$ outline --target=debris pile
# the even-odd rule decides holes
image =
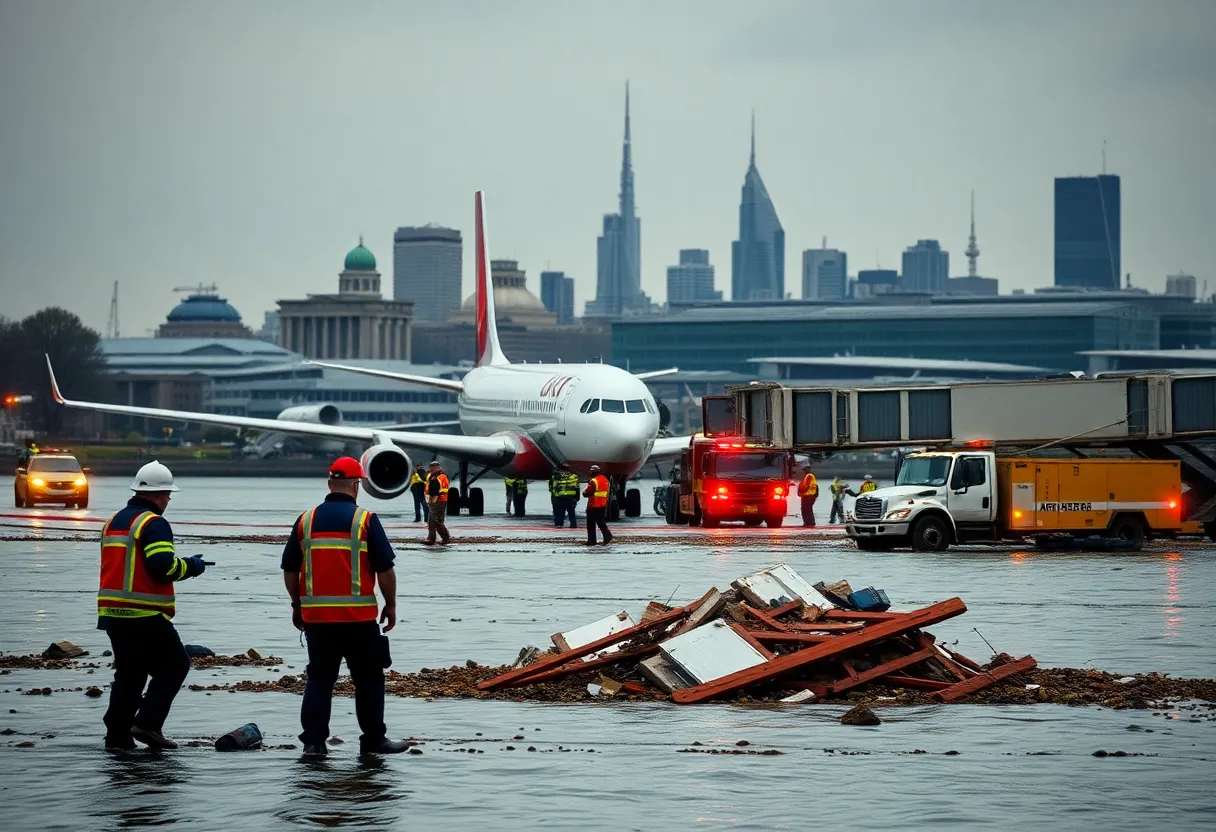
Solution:
[[[570,676],[599,673],[586,688],[593,696],[613,696],[622,691],[641,693],[657,688],[677,703],[690,704],[750,692],[787,694],[780,701],[803,702],[834,698],[872,684],[924,692],[936,702],[951,703],[1036,668],[1034,657],[1014,658],[1001,654],[985,667],[940,644],[924,629],[967,611],[962,599],[952,598],[909,612],[889,612],[885,592],[869,588],[855,593],[846,582],[812,585],[784,563],[736,580],[726,593],[713,588],[695,602],[677,608],[651,601],[637,623],[624,611],[552,637],[554,649],[544,654],[525,648],[512,669],[476,683],[482,692],[552,683]],[[611,666],[613,679],[603,674]]]

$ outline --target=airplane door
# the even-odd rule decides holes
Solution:
[[[557,407],[557,433],[562,436],[566,435],[566,412],[571,403],[572,398],[576,385],[572,383],[566,385],[565,389],[559,395]]]

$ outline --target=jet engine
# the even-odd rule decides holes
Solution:
[[[280,412],[276,419],[284,421],[293,421],[333,426],[342,424],[342,415],[340,409],[332,404],[322,404],[318,405],[302,405],[289,407]]]
[[[360,461],[364,471],[363,485],[369,494],[380,499],[393,499],[407,490],[413,469],[409,456],[399,447],[389,444],[377,444],[367,449],[363,454]]]

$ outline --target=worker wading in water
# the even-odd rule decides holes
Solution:
[[[388,739],[384,721],[385,669],[392,665],[387,635],[396,623],[396,582],[393,551],[378,517],[357,505],[356,498],[363,473],[359,460],[341,456],[329,469],[329,493],[323,503],[303,513],[294,525],[282,555],[284,582],[291,600],[293,625],[306,635],[308,650],[307,679],[301,708],[302,740],[307,756],[323,756],[327,753],[333,689],[344,659],[355,688],[355,711],[361,731],[360,750],[364,753],[399,753],[408,749],[408,742]],[[385,605],[378,612],[375,588],[379,584]]]
[[[606,518],[610,486],[608,478],[602,474],[599,465],[592,465],[590,469],[590,479],[582,494],[589,498],[586,513],[587,535],[587,545],[593,545],[597,543],[595,529],[599,529],[603,537],[602,544],[606,545],[612,541],[613,537],[606,524]]]
[[[125,507],[108,520],[102,529],[99,590],[97,595],[98,629],[106,631],[112,645],[114,675],[109,706],[104,718],[107,748],[117,750],[134,749],[136,740],[153,748],[172,749],[178,745],[163,735],[163,725],[191,666],[189,658],[171,621],[175,613],[174,582],[202,575],[206,569],[202,557],[176,558],[171,525],[162,517],[176,488],[171,471],[156,460],[141,467],[130,487],[135,494]]]
[[[429,506],[428,533],[425,545],[435,545],[437,538],[442,545],[450,543],[450,535],[446,526],[446,517],[448,505],[450,481],[437,460],[432,460],[429,465],[426,486]]]

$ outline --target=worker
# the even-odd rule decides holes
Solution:
[[[326,755],[333,690],[344,658],[355,689],[355,712],[361,729],[360,750],[364,753],[390,754],[406,751],[408,742],[388,739],[384,720],[385,698],[384,669],[391,665],[387,634],[396,624],[396,582],[393,551],[378,517],[355,503],[363,473],[359,460],[341,456],[329,467],[329,492],[321,504],[303,513],[294,524],[280,562],[291,603],[293,624],[307,638],[308,662],[301,712],[303,754],[314,757]],[[384,608],[377,610],[376,585],[383,596]]]
[[[510,492],[514,516],[518,518],[525,517],[526,512],[525,507],[528,489],[528,482],[526,478],[516,478],[512,480],[513,486]]]
[[[514,499],[515,479],[510,477],[504,477],[505,495],[505,513],[509,516],[513,513]]]
[[[426,471],[421,464],[416,464],[409,483],[409,487],[413,501],[415,516],[414,523],[429,519],[429,507],[426,497]]]
[[[816,477],[808,466],[804,477],[799,486],[798,493],[801,503],[801,513],[804,527],[815,527],[814,504],[818,495],[818,486]]]
[[[576,528],[577,524],[576,513],[576,507],[579,495],[579,484],[577,475],[570,471],[568,467],[564,464],[554,471],[550,479],[550,490],[553,495],[554,511],[554,525],[559,528],[563,527],[565,520],[568,516],[570,528]]]
[[[864,477],[863,483],[860,487],[859,494],[864,494],[876,490],[878,486],[872,475],[866,474]]]
[[[586,513],[587,535],[587,545],[596,545],[596,532],[597,526],[603,537],[602,544],[607,545],[612,541],[613,537],[606,524],[606,518],[610,486],[608,478],[602,474],[599,465],[592,465],[589,470],[590,477],[587,485],[583,492],[583,496],[589,497]]]
[[[17,468],[28,467],[29,463],[33,456],[38,454],[40,450],[33,438],[27,438],[25,441],[25,448],[19,456]]]
[[[428,534],[425,545],[435,545],[437,535],[442,545],[450,543],[450,535],[446,527],[446,518],[448,503],[449,479],[442,469],[438,460],[432,460],[428,465],[427,486],[427,497],[429,505],[428,526]]]
[[[835,524],[839,521],[841,522],[845,521],[844,501],[849,492],[848,485],[841,481],[840,477],[836,476],[830,486],[830,494],[832,498],[832,502],[830,514],[829,524]]]
[[[178,558],[175,553],[172,529],[163,516],[175,487],[171,471],[157,460],[140,467],[130,488],[134,493],[125,507],[110,518],[102,529],[97,628],[106,632],[112,645],[114,675],[108,709],[104,717],[106,749],[134,750],[136,740],[155,749],[177,749],[177,744],[163,735],[163,725],[190,668],[190,660],[171,621],[175,611],[174,582],[202,575],[206,568],[201,556]]]

